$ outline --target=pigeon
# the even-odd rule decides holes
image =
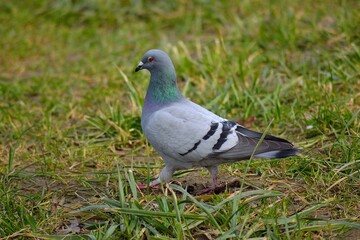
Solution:
[[[175,68],[169,56],[162,50],[153,49],[146,52],[137,66],[135,72],[145,69],[149,71],[151,75],[142,111],[141,124],[143,132],[149,142],[166,163],[158,178],[150,182],[150,187],[155,187],[170,180],[175,171],[197,167],[205,167],[210,173],[212,180],[212,186],[210,190],[216,189],[218,176],[218,165],[226,163],[231,163],[252,158],[284,158],[296,155],[299,150],[287,140],[258,132],[250,130],[235,122],[221,117],[184,97],[181,93],[177,85]],[[148,186],[143,184],[138,184],[139,189],[144,189]]]

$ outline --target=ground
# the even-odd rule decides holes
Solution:
[[[319,1],[170,1],[166,2],[78,0],[55,1],[4,1],[0,3],[0,200],[0,239],[216,239],[359,239],[360,185],[360,74],[359,0]],[[273,135],[288,139],[301,149],[301,154],[293,158],[271,160],[255,159],[221,166],[219,178],[228,188],[215,194],[197,195],[198,191],[210,185],[210,176],[203,168],[177,172],[170,183],[162,189],[139,191],[135,183],[146,183],[157,177],[164,163],[148,143],[141,130],[140,117],[149,77],[145,71],[135,74],[134,70],[145,51],[159,47],[168,53],[175,65],[179,87],[186,97],[220,115],[258,131],[268,130]]]

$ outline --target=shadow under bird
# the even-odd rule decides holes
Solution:
[[[168,182],[176,170],[187,169],[195,167],[204,167],[208,169],[211,175],[213,185],[207,190],[213,191],[217,188],[218,166],[224,163],[230,163],[248,159],[253,155],[254,158],[283,158],[296,155],[298,151],[293,144],[286,140],[266,134],[261,143],[255,148],[264,134],[247,129],[241,125],[223,118],[215,114],[187,99],[180,92],[177,85],[175,68],[169,56],[164,51],[154,49],[146,52],[136,68],[135,72],[146,69],[151,73],[150,81],[148,87],[142,112],[141,123],[144,134],[150,143],[164,160],[165,165],[158,178],[150,183],[150,187],[154,187],[160,183]],[[138,184],[139,189],[147,188],[145,184]]]

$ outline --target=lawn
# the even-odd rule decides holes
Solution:
[[[308,0],[178,1],[24,0],[0,1],[0,239],[330,239],[360,239],[360,0],[335,0],[313,1]],[[146,183],[156,178],[164,163],[143,136],[140,124],[141,110],[149,78],[147,71],[133,73],[144,52],[156,47],[167,52],[174,62],[179,86],[186,97],[220,115],[258,131],[269,129],[269,133],[289,140],[302,150],[300,155],[285,159],[244,161],[221,166],[219,179],[228,186],[225,192],[211,195],[196,195],[195,191],[211,184],[207,170],[199,169],[177,172],[170,183],[157,190],[140,191],[135,187],[138,182]]]

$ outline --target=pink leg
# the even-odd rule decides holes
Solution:
[[[161,180],[157,179],[151,182],[150,183],[149,185],[140,183],[137,184],[137,188],[140,190],[146,190],[149,186],[149,189],[157,189],[155,190],[161,189],[161,186],[159,185],[160,181]]]
[[[147,189],[148,185],[147,184],[137,183],[137,187],[139,190],[143,190]]]
[[[215,194],[224,191],[226,187],[226,185],[218,185],[218,167],[216,166],[209,166],[211,167],[207,167],[207,168],[209,171],[212,178],[212,187],[206,188],[201,190],[196,193],[196,195],[213,194]]]
[[[149,186],[149,189],[156,190],[160,190],[161,188],[161,186],[159,185],[155,185],[153,186],[145,184],[139,183],[138,182],[137,187],[140,191],[146,190]]]

